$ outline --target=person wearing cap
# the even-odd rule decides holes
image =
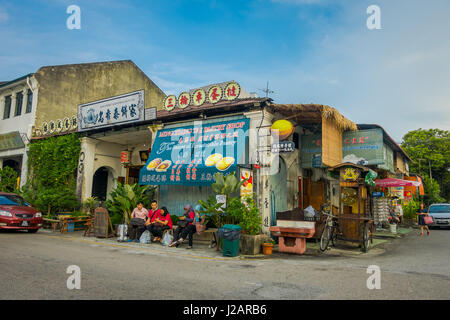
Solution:
[[[192,249],[193,235],[196,230],[195,224],[195,213],[190,204],[184,205],[184,212],[183,216],[179,217],[178,226],[174,233],[174,237],[173,242],[168,246],[172,247],[175,246],[177,247],[183,243],[184,239],[189,236],[189,245],[186,249]]]

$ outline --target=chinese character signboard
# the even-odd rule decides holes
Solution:
[[[307,135],[303,135],[301,139],[301,168],[318,168],[322,167],[322,136],[319,132],[319,134]]]
[[[376,129],[363,130],[343,132],[343,162],[349,162],[365,166],[370,165],[375,165],[384,163],[383,148],[383,136],[382,129]]]
[[[102,100],[90,103],[80,105],[78,110],[79,131],[85,131],[90,129],[94,129],[135,122],[144,120],[144,90],[140,90],[135,92]]]
[[[240,95],[241,91],[241,87],[238,83],[233,81],[228,83],[223,87],[217,85],[213,85],[210,87],[205,87],[205,91],[202,88],[194,90],[191,95],[189,92],[185,92],[181,93],[177,99],[175,95],[170,95],[165,98],[164,103],[164,109],[168,111],[172,111],[176,107],[183,109],[187,108],[189,106],[199,107],[205,103],[209,103],[214,104],[220,101],[224,100],[231,101],[237,99]]]
[[[249,124],[249,119],[240,119],[204,125],[203,123],[171,129],[158,130],[147,164],[140,171],[140,184],[145,185],[209,185],[214,183],[214,173],[221,172],[225,174],[236,170],[237,165],[242,162],[247,143]]]
[[[24,148],[25,146],[19,132],[15,131],[16,132],[12,132],[0,135],[0,151],[9,150],[13,149]]]
[[[295,149],[295,143],[291,141],[281,141],[283,142],[276,143],[271,145],[271,152],[274,153],[284,153],[293,152]]]

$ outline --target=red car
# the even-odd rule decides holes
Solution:
[[[31,233],[36,233],[43,224],[42,213],[38,211],[30,205],[19,195],[11,193],[0,192],[0,230],[4,229],[15,230],[26,230]]]

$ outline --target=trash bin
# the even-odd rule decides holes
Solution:
[[[219,231],[219,237],[223,238],[223,256],[234,257],[238,255],[239,251],[239,242],[241,231],[241,227],[237,225],[225,224]]]

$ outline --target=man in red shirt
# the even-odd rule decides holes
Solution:
[[[156,200],[152,200],[151,203],[151,208],[148,213],[148,217],[143,227],[143,231],[148,230],[149,230],[151,234],[156,222],[155,220],[158,218],[160,218],[161,213],[159,209],[158,208],[158,203]]]

